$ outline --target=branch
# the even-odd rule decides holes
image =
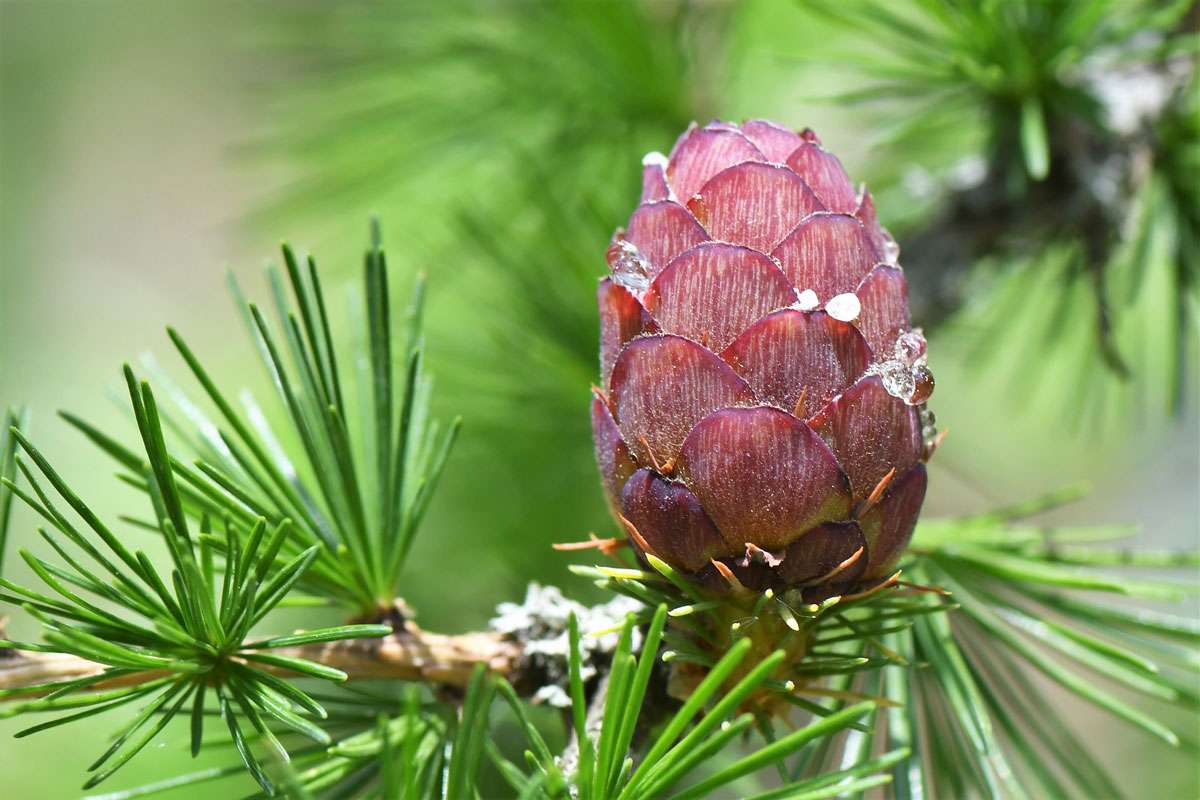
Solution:
[[[385,638],[342,641],[279,649],[270,652],[311,660],[347,673],[350,680],[383,679],[418,681],[465,689],[475,665],[482,663],[498,675],[514,676],[523,662],[521,645],[501,633],[482,632],[448,635],[424,631],[411,622],[405,622],[400,630]],[[106,665],[67,654],[0,650],[0,691],[18,689],[90,676],[102,672]],[[145,671],[118,677],[94,685],[94,689],[132,685],[161,677],[162,671]],[[21,694],[0,699],[26,699],[47,692]],[[256,668],[286,675],[286,670],[255,664]]]
[[[424,631],[413,621],[411,612],[400,599],[389,613],[353,622],[380,622],[391,625],[395,633],[383,638],[345,640],[273,649],[274,654],[305,659],[346,672],[349,680],[385,679],[414,681],[465,690],[477,665],[484,664],[491,672],[507,679],[519,691],[534,697],[534,701],[561,707],[555,696],[565,697],[567,674],[566,629],[568,617],[574,613],[587,631],[609,631],[640,605],[622,596],[590,608],[569,600],[556,588],[531,584],[522,603],[502,603],[488,630],[451,635]],[[29,652],[0,648],[0,693],[96,675],[108,668],[104,664],[64,653]],[[605,672],[610,653],[617,643],[617,634],[585,637],[582,655],[586,676]],[[88,691],[139,684],[164,676],[163,670],[148,670],[115,677],[90,686]],[[53,690],[20,692],[0,700],[33,698]],[[253,667],[281,675],[295,675],[287,669],[255,663]],[[0,640],[3,636],[4,619],[0,617]]]

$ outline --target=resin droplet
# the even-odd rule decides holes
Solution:
[[[897,360],[891,360],[873,366],[872,371],[879,375],[886,391],[893,396],[908,402],[915,390],[916,384],[912,369],[907,365]]]
[[[832,318],[845,322],[851,322],[857,319],[861,311],[861,305],[857,296],[853,293],[845,293],[834,296],[825,304],[825,310]]]
[[[797,302],[792,307],[802,311],[812,311],[817,309],[819,305],[819,299],[815,292],[811,289],[807,289],[799,293]]]
[[[938,438],[938,432],[936,428],[932,426],[922,427],[922,443],[923,447],[922,460],[928,461],[937,448]]]
[[[919,410],[919,418],[921,425],[921,433],[923,445],[923,458],[927,460],[932,454],[936,448],[936,444],[938,436],[938,430],[936,426],[936,418],[933,412],[923,405]]]
[[[919,365],[912,369],[912,375],[914,387],[912,394],[906,401],[911,405],[918,405],[927,401],[933,392],[935,383],[932,372],[924,365]]]
[[[650,286],[649,267],[644,257],[642,257],[636,246],[625,240],[619,240],[612,243],[606,253],[607,262],[612,272],[614,281],[640,298]]]
[[[870,367],[869,372],[880,376],[883,386],[888,393],[910,405],[920,405],[926,402],[933,393],[934,381],[932,372],[923,364],[911,366],[898,359],[891,360],[875,364]],[[928,425],[932,428],[933,420],[932,412],[928,412],[928,421],[922,411],[922,426]]]
[[[642,165],[647,167],[656,165],[666,169],[669,163],[667,156],[657,151],[650,151],[642,158]]]
[[[910,330],[900,335],[896,342],[894,351],[896,359],[906,364],[913,365],[924,364],[926,360],[926,353],[927,343],[919,330]]]

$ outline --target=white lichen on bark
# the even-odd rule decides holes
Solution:
[[[533,662],[547,682],[533,694],[533,701],[559,707],[569,707],[571,703],[568,691],[568,653],[569,649],[568,618],[573,611],[578,622],[582,660],[581,674],[585,683],[597,675],[596,662],[616,648],[619,637],[617,630],[623,623],[627,614],[636,612],[642,605],[629,597],[617,596],[607,602],[590,607],[566,598],[558,588],[530,582],[523,603],[505,602],[498,605],[496,615],[489,623],[490,629],[504,635],[519,644],[523,656]],[[635,626],[632,636],[634,652],[641,650],[641,633]]]

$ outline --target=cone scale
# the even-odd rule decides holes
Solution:
[[[686,130],[667,157],[654,152],[645,158],[641,201],[607,250],[610,274],[599,282],[600,380],[591,404],[596,456],[610,508],[640,555],[652,554],[704,587],[801,592],[807,600],[859,590],[889,577],[911,537],[926,489],[925,465],[937,435],[925,403],[933,389],[923,339],[909,319],[906,283],[894,240],[880,227],[869,192],[854,188],[837,158],[808,130],[799,133],[756,119],[738,126],[719,122]]]

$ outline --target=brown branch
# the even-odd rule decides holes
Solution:
[[[341,641],[273,650],[275,654],[304,658],[346,672],[351,680],[376,679],[412,680],[460,688],[466,687],[475,665],[483,664],[496,673],[508,677],[514,676],[522,662],[520,646],[502,634],[483,632],[448,635],[423,631],[411,622],[405,622],[400,630],[385,638]],[[11,690],[91,676],[104,671],[104,665],[68,654],[0,650],[0,690]],[[94,689],[109,688],[145,682],[164,675],[163,671],[144,671],[118,677],[93,685]],[[40,693],[23,693],[3,699],[26,699]],[[259,667],[284,675],[287,671],[255,664]]]

